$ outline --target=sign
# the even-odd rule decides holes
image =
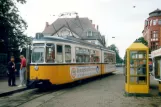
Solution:
[[[110,72],[116,71],[116,65],[114,64],[106,64],[105,67],[104,71],[105,73]]]
[[[72,78],[73,79],[77,79],[81,78],[95,75],[100,74],[100,67],[98,66],[71,66],[70,69],[70,74]]]

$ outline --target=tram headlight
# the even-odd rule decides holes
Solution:
[[[34,68],[37,72],[39,68],[36,64]]]

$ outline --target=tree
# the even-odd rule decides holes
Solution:
[[[147,46],[148,46],[148,42],[142,37],[140,37],[133,42],[136,42],[142,43]]]
[[[148,42],[143,38],[145,37],[140,37],[133,42],[137,42],[142,43],[148,47]],[[151,49],[149,47],[149,53],[151,53]]]
[[[26,23],[18,13],[19,11],[17,7],[16,8],[16,3],[20,3],[22,4],[26,3],[26,0],[0,0],[0,53],[11,53],[17,51],[18,51],[19,46],[23,46],[23,44],[26,44],[28,38],[25,34],[24,36],[24,32],[27,28],[27,24]]]
[[[108,48],[112,50],[116,53],[116,63],[123,63],[123,59],[120,57],[119,53],[119,49],[113,44],[108,47]]]

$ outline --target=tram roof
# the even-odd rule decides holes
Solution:
[[[90,43],[76,38],[72,37],[65,37],[67,38],[52,36],[44,36],[40,38],[34,38],[33,41],[52,41],[63,42],[68,43],[79,44],[87,46],[89,46],[97,48],[101,49],[100,48],[104,50],[107,50],[111,52],[115,52],[111,50],[110,50],[106,47],[101,46],[93,44]]]

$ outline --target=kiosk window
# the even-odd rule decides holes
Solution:
[[[146,84],[147,80],[147,64],[146,59],[147,61],[146,51],[131,51],[130,54],[130,83],[135,84]]]

